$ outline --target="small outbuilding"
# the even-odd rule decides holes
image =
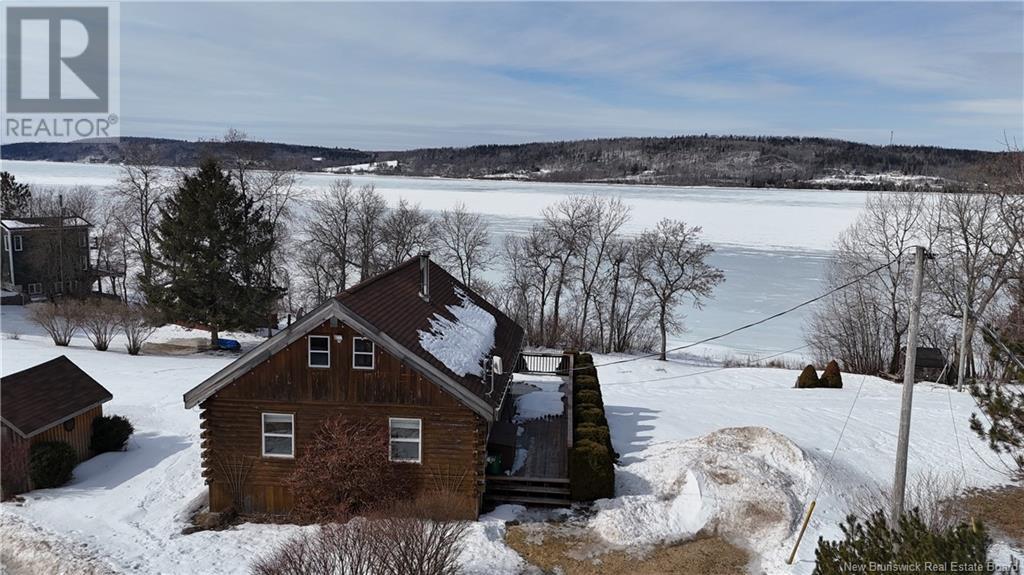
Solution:
[[[113,398],[110,392],[64,355],[0,379],[0,422],[2,426],[2,438],[5,446],[26,442],[30,445],[45,441],[62,441],[68,443],[77,453],[79,462],[92,456],[89,447],[94,417],[102,415],[102,404]]]
[[[915,373],[915,381],[936,381],[949,373],[944,373],[947,367],[945,355],[940,348],[928,347],[918,347],[916,352]],[[905,363],[905,347],[901,352],[900,366]]]

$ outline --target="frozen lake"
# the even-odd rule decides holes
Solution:
[[[460,180],[307,173],[299,174],[299,187],[310,190],[328,187],[333,180],[347,178],[357,185],[371,183],[390,201],[403,197],[429,210],[443,210],[460,202],[490,218],[496,235],[521,233],[538,220],[541,208],[569,195],[588,194],[619,196],[632,208],[632,219],[626,231],[633,234],[667,216],[704,227],[706,239],[718,249],[711,261],[726,272],[726,281],[702,310],[685,309],[687,332],[672,338],[674,346],[698,340],[755,320],[817,295],[823,288],[822,276],[836,236],[852,222],[864,204],[866,193],[845,191],[670,187],[587,184],[555,184],[507,181]],[[706,350],[710,354],[764,355],[797,347],[803,343],[803,324],[807,308],[721,340]],[[18,180],[37,186],[90,186],[102,189],[115,184],[120,170],[115,165],[4,161],[2,169],[12,172]]]

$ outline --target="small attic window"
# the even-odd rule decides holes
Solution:
[[[75,418],[71,418],[63,422],[62,426],[65,432],[72,432],[75,428],[76,423]]]
[[[312,335],[308,337],[308,366],[318,368],[326,368],[330,367],[330,336],[320,336]]]

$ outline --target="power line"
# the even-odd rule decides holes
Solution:
[[[622,381],[607,383],[602,383],[601,387],[613,385],[625,385],[642,384],[662,381],[682,379],[716,372],[728,369],[734,369],[734,367],[726,366],[721,366],[691,373],[642,380],[630,381]],[[805,344],[798,347],[766,356],[760,357],[749,361],[748,363],[757,363],[801,350],[810,346],[812,344]],[[749,365],[744,367],[757,367]]]
[[[795,305],[789,308],[758,320],[738,327],[720,334],[708,337],[698,341],[666,350],[666,353],[684,350],[713,341],[724,338],[744,330],[752,328],[817,302],[833,294],[843,290],[859,282],[880,271],[899,259],[903,254],[905,250],[901,250],[894,258],[877,267],[815,297]],[[592,366],[596,367],[602,367],[635,361],[661,355],[656,352],[631,357]],[[589,367],[577,367],[572,371],[587,369]]]

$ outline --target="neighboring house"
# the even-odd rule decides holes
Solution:
[[[111,393],[65,356],[59,357],[0,379],[0,420],[4,447],[25,441],[30,445],[45,441],[62,441],[68,443],[77,453],[80,462],[92,456],[89,448],[93,419],[102,414],[102,404],[112,399]]]
[[[484,488],[487,440],[502,405],[525,335],[520,326],[431,261],[426,253],[349,289],[321,305],[185,394],[185,408],[202,408],[203,468],[210,491],[210,510],[219,511],[240,500],[247,511],[287,513],[293,501],[288,481],[297,459],[326,419],[339,414],[352,421],[379,425],[389,430],[391,460],[408,468],[423,489],[444,484],[457,492],[462,516],[477,516]],[[236,464],[239,456],[251,458],[252,468],[240,493],[234,492],[225,470]]]
[[[0,221],[0,232],[2,236],[2,257],[0,263],[0,276],[4,290],[23,293],[34,299],[41,299],[57,295],[87,295],[97,275],[91,264],[89,235],[91,224],[80,217],[56,217],[36,217],[6,218]]]

